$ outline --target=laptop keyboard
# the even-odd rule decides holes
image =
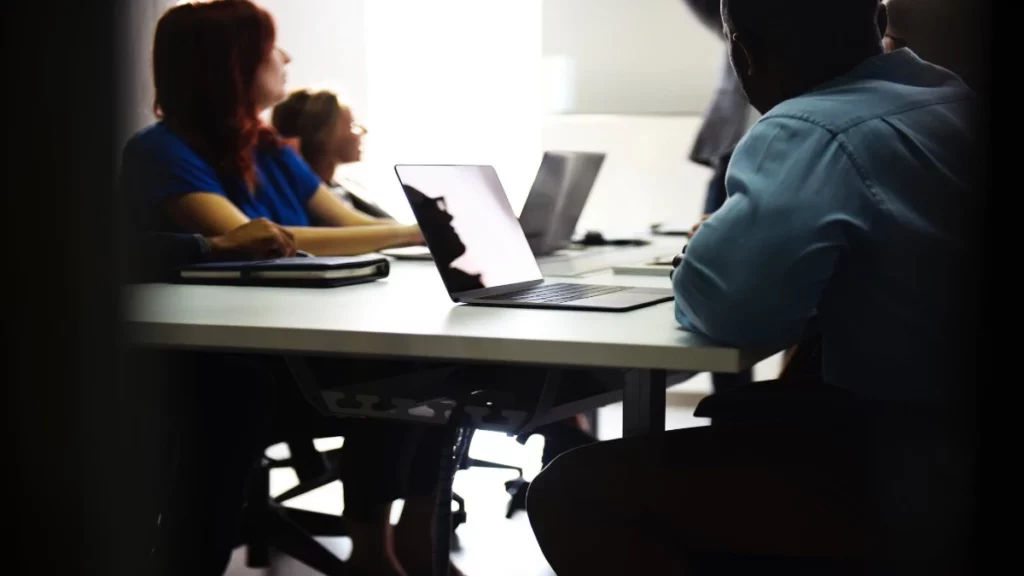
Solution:
[[[599,296],[628,290],[627,287],[558,283],[557,283],[552,283],[508,293],[482,298],[482,300],[488,300],[530,303],[557,304]]]

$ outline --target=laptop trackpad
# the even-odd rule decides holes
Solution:
[[[580,300],[573,301],[566,304],[574,306],[616,309],[626,309],[668,301],[674,298],[672,291],[667,289],[641,288],[627,290]]]

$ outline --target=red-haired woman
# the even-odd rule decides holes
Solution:
[[[270,14],[245,0],[225,0],[177,6],[166,13],[157,26],[153,51],[153,69],[156,92],[155,111],[161,120],[134,136],[123,151],[122,186],[133,201],[141,203],[147,227],[161,231],[220,235],[252,219],[264,217],[287,228],[294,234],[297,248],[318,255],[352,255],[423,242],[419,229],[368,216],[344,204],[293,149],[282,142],[273,129],[260,121],[259,114],[284,99],[288,56],[275,45],[275,27]]]
[[[346,205],[273,129],[259,121],[259,114],[284,99],[286,54],[275,46],[275,27],[270,15],[247,0],[222,0],[176,6],[165,13],[158,24],[153,47],[153,67],[156,92],[155,111],[161,120],[134,136],[123,151],[122,188],[133,203],[141,203],[143,222],[151,231],[182,232],[209,235],[223,234],[252,219],[265,218],[288,228],[297,248],[319,255],[349,255],[423,242],[418,226],[401,226],[390,220],[373,218]],[[401,576],[430,573],[434,505],[440,461],[440,435],[409,426],[353,421],[343,458],[360,461],[359,466],[343,466],[347,524],[354,544],[350,563],[353,574]],[[248,453],[256,438],[236,439],[247,447],[223,451],[241,464],[228,470],[218,462],[205,462],[197,490],[218,493],[207,499],[223,501],[224,517],[238,513],[247,463],[237,455]],[[201,554],[185,544],[167,546],[167,563],[192,562],[184,571],[171,567],[172,573],[221,573],[230,548],[216,542],[218,529],[205,524],[186,540],[211,559],[202,562],[181,556]],[[388,519],[392,500],[406,498],[402,520],[393,532]],[[218,415],[212,431],[232,428],[229,409]],[[362,366],[354,371],[377,376],[395,366]],[[240,375],[225,373],[222,377],[225,388]],[[200,451],[217,460],[217,450],[206,445]],[[230,518],[204,518],[210,523],[230,524]]]

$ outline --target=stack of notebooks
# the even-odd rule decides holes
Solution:
[[[674,256],[664,256],[645,262],[634,264],[613,266],[612,269],[613,274],[620,275],[631,275],[648,276],[669,277],[674,268],[672,264]]]
[[[178,280],[183,283],[294,287],[333,287],[368,282],[388,277],[390,270],[389,261],[379,255],[353,257],[295,257],[254,261],[216,262],[197,264],[178,269]]]

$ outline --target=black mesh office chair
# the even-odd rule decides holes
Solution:
[[[345,563],[317,541],[316,537],[338,537],[347,535],[344,517],[286,507],[286,502],[340,479],[342,473],[338,464],[341,448],[318,452],[310,441],[292,441],[288,443],[290,457],[283,459],[263,458],[254,469],[248,493],[243,521],[242,542],[247,548],[247,566],[254,568],[269,567],[271,548],[297,560],[329,576],[348,574]],[[269,497],[270,472],[280,468],[294,468],[300,483],[275,497]],[[522,480],[523,470],[518,467],[466,457],[462,459],[458,469],[463,470],[474,467],[514,470]],[[454,493],[453,500],[459,508],[452,515],[453,549],[458,549],[458,540],[453,533],[467,518],[464,498]]]
[[[247,566],[254,568],[267,568],[270,564],[271,548],[311,567],[328,576],[344,576],[348,573],[345,563],[319,542],[315,538],[343,536],[347,534],[344,518],[334,515],[295,509],[285,506],[286,501],[321,487],[339,478],[338,467],[314,449],[311,438],[309,442],[294,442],[289,444],[291,457],[282,461],[263,456],[253,469],[246,500],[240,544],[245,545],[247,550]],[[270,476],[272,469],[294,467],[300,483],[277,497],[270,497]]]
[[[559,397],[561,372],[528,371],[506,374],[489,367],[455,367],[443,364],[425,366],[413,374],[405,374],[343,388],[321,380],[303,358],[284,357],[290,372],[305,398],[321,415],[341,417],[396,411],[391,416],[414,416],[416,421],[444,426],[448,437],[441,454],[442,469],[441,496],[437,510],[434,549],[435,573],[444,573],[448,565],[448,554],[440,552],[457,548],[454,530],[466,520],[465,501],[451,491],[451,474],[474,466],[515,470],[522,481],[522,470],[518,467],[468,458],[468,448],[475,428],[511,426],[509,415],[514,415],[520,434],[533,429],[537,414],[542,413]],[[284,501],[340,478],[341,469],[332,469],[330,463],[339,461],[337,450],[319,454],[310,445],[297,451],[293,444],[293,457],[279,462],[264,458],[257,470],[259,478],[251,491],[245,530],[251,566],[267,565],[269,547],[273,546],[329,576],[346,573],[344,564],[334,557],[324,558],[326,550],[316,542],[313,536],[345,534],[342,519],[328,515],[312,515],[288,509],[282,505]],[[300,485],[272,500],[267,495],[269,471],[282,466],[299,467]],[[578,396],[580,387],[602,391],[608,386],[602,376],[620,377],[616,370],[614,374],[591,376],[572,388]],[[540,383],[533,388],[515,387],[515,394],[508,391],[514,383],[537,376]],[[443,502],[448,497],[459,505],[454,513]],[[419,413],[413,415],[409,401],[414,402]],[[323,437],[345,436],[340,432]]]

